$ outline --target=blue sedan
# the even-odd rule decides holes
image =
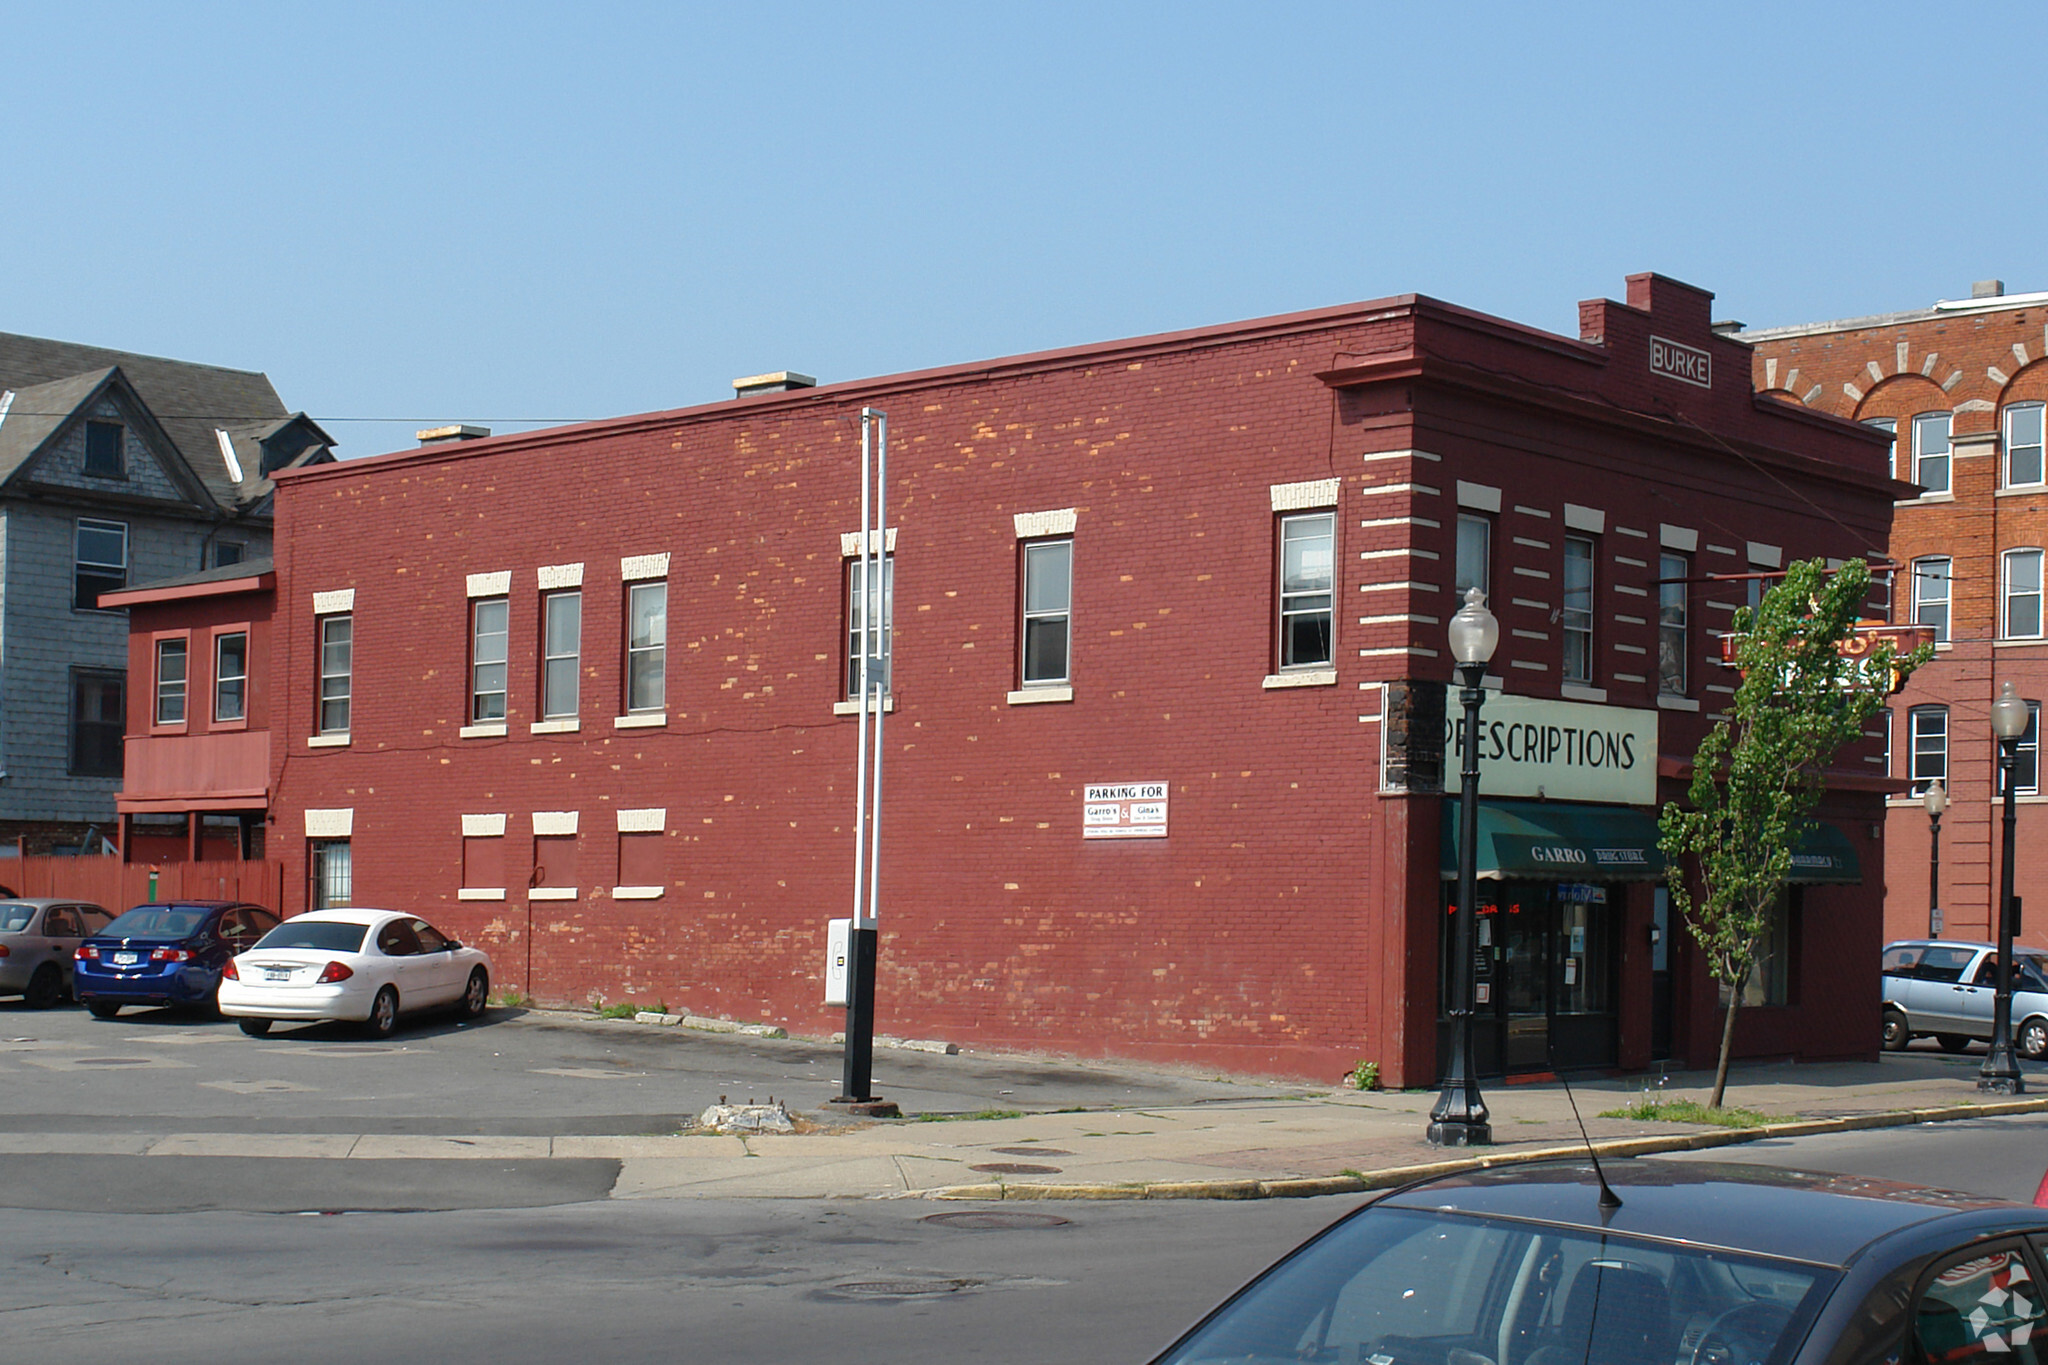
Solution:
[[[82,942],[74,954],[74,994],[95,1018],[111,1019],[126,1005],[174,1006],[213,1012],[224,966],[280,922],[273,912],[252,904],[222,901],[183,901],[134,907]]]

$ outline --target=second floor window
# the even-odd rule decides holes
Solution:
[[[123,770],[123,738],[125,726],[125,673],[111,670],[73,669],[71,675],[71,721],[69,773],[78,776],[121,777]]]
[[[2044,404],[2037,402],[2009,404],[2004,413],[2005,480],[2007,486],[2037,485],[2044,482]]]
[[[1327,512],[1283,518],[1281,526],[1279,617],[1281,668],[1326,667],[1333,659],[1333,561],[1334,515]]]
[[[117,591],[127,585],[128,529],[127,523],[80,518],[75,527],[74,609],[99,610],[98,598],[101,593]]]
[[[579,671],[580,665],[581,595],[578,590],[549,593],[543,600],[543,646],[542,717],[552,719],[574,718],[579,712]]]
[[[1022,623],[1022,682],[1025,687],[1068,682],[1070,665],[1072,542],[1063,540],[1028,544],[1024,548],[1024,581]]]
[[[351,729],[352,615],[331,615],[319,619],[319,688],[317,704],[317,727],[321,735],[347,735]]]
[[[2040,702],[2028,702],[2028,725],[2014,745],[2012,775],[2014,792],[2020,795],[2036,795],[2039,790],[2039,744]],[[2003,795],[2002,775],[1997,794]]]
[[[627,609],[627,710],[628,714],[662,712],[665,708],[665,665],[667,584],[663,582],[635,583],[629,587]]]
[[[159,726],[182,725],[186,718],[188,644],[184,639],[159,640],[156,650],[154,724]]]
[[[892,656],[893,612],[893,556],[885,556],[882,562],[879,597],[865,585],[869,561],[858,557],[848,561],[848,639],[846,697],[861,697],[861,668],[864,656],[869,670],[868,685],[887,695],[890,689],[889,672]]]
[[[1945,642],[1949,639],[1950,617],[1950,588],[1951,560],[1947,557],[1928,557],[1913,561],[1913,624],[1933,627],[1936,642]]]
[[[1947,780],[1946,763],[1948,748],[1948,712],[1945,706],[1915,707],[1909,714],[1909,777],[1916,795],[1924,791],[1927,785],[1937,779]]]
[[[2043,634],[2042,595],[2042,551],[2038,549],[2009,550],[2003,557],[2004,577],[2003,595],[2004,639],[2037,638]]]
[[[1476,586],[1483,593],[1491,595],[1490,570],[1491,518],[1481,514],[1461,513],[1458,518],[1455,557],[1453,611],[1463,605],[1467,590]]]
[[[1913,481],[1923,486],[1925,495],[1950,492],[1950,448],[1951,414],[1946,412],[1919,414],[1913,420],[1914,470]]]
[[[472,605],[472,648],[471,652],[472,696],[470,715],[472,723],[502,721],[506,718],[506,700],[509,623],[509,601],[504,598],[476,599]]]
[[[1659,692],[1664,695],[1683,696],[1687,693],[1688,637],[1687,621],[1689,561],[1685,555],[1667,553],[1660,556],[1659,612],[1658,623]]]
[[[1593,676],[1593,650],[1594,542],[1590,537],[1568,536],[1564,543],[1561,625],[1563,634],[1563,677],[1567,683],[1590,684]]]
[[[1895,418],[1867,418],[1863,424],[1884,432],[1893,439],[1889,455],[1889,471],[1894,478],[1898,477],[1897,458],[1897,422]]]
[[[238,631],[215,636],[214,699],[214,721],[219,722],[241,721],[247,719],[248,634]]]

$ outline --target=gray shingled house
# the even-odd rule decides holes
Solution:
[[[28,852],[92,845],[115,827],[115,793],[121,787],[128,649],[126,612],[99,608],[100,593],[271,554],[272,471],[333,460],[331,438],[303,413],[288,413],[266,375],[0,332],[0,840],[22,839]]]

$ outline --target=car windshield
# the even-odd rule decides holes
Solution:
[[[109,937],[137,937],[178,939],[190,936],[198,930],[207,918],[207,911],[195,908],[154,906],[141,906],[127,911],[115,919],[100,933]]]
[[[365,924],[334,921],[303,921],[293,920],[284,922],[264,936],[254,947],[261,949],[281,948],[341,952],[360,952],[367,929]]]
[[[1160,1365],[1276,1365],[1280,1362],[1371,1362],[1381,1365],[1665,1365],[1674,1360],[1767,1360],[1804,1331],[1833,1277],[1810,1266],[1540,1225],[1424,1211],[1369,1209],[1336,1227],[1264,1276],[1164,1359]]]
[[[15,902],[10,903],[0,903],[0,932],[20,932],[26,930],[35,913],[36,906]]]

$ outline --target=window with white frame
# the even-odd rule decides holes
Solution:
[[[649,714],[665,710],[665,674],[667,582],[657,581],[630,584],[627,591],[626,690],[626,710],[628,714]]]
[[[2012,775],[2014,793],[2020,795],[2036,795],[2039,791],[2039,726],[2041,703],[2029,700],[2027,727],[2014,745]],[[1998,795],[2002,796],[2005,790],[2002,767],[1998,784]]]
[[[1913,419],[1914,470],[1913,481],[1923,486],[1925,494],[1947,493],[1950,489],[1951,425],[1952,414],[1946,412],[1917,414]]]
[[[219,633],[214,638],[214,694],[213,719],[217,722],[239,722],[247,719],[248,634],[245,630]]]
[[[153,723],[158,726],[183,725],[186,720],[189,643],[183,638],[158,640],[156,647]]]
[[[1888,707],[1881,711],[1883,755],[1883,772],[1888,777],[1892,774],[1894,757],[1894,725],[1895,719],[1893,709]]]
[[[1281,669],[1326,668],[1333,660],[1333,587],[1334,513],[1320,512],[1282,517],[1280,526],[1279,661]]]
[[[1021,630],[1021,682],[1024,687],[1065,684],[1069,681],[1072,571],[1072,540],[1027,543],[1023,548],[1023,600]]]
[[[2009,487],[2040,485],[2048,474],[2048,465],[2044,465],[2044,406],[2040,401],[2009,404],[2004,411],[2005,484]]]
[[[1888,470],[1894,478],[1898,476],[1897,459],[1897,419],[1888,417],[1866,419],[1863,424],[1884,432],[1892,438],[1888,458]]]
[[[1476,513],[1460,513],[1458,517],[1454,577],[1454,608],[1462,605],[1467,591],[1475,586],[1490,597],[1490,550],[1493,530],[1492,517]]]
[[[1683,696],[1687,694],[1689,645],[1688,624],[1688,604],[1690,561],[1686,555],[1666,552],[1659,556],[1659,607],[1658,630],[1659,692],[1664,695]]]
[[[1912,624],[1933,627],[1936,642],[1949,640],[1952,560],[1944,555],[1914,559],[1912,566]]]
[[[542,715],[544,719],[568,719],[578,715],[581,617],[581,593],[577,590],[550,592],[543,597]]]
[[[507,664],[509,631],[509,599],[498,597],[474,599],[471,604],[471,694],[470,718],[472,723],[503,721],[506,717]]]
[[[2038,638],[2043,634],[2042,595],[2042,549],[2015,549],[2003,554],[2002,595],[2003,625],[2002,639]]]
[[[352,613],[323,616],[319,621],[319,687],[317,703],[317,724],[320,735],[346,735],[350,732],[352,676]]]
[[[845,697],[856,700],[861,694],[861,669],[864,658],[869,671],[868,685],[886,695],[890,692],[890,669],[893,653],[893,555],[884,555],[879,573],[879,595],[866,584],[870,560],[857,556],[847,560],[847,639]]]
[[[1591,537],[1567,536],[1564,543],[1561,625],[1563,636],[1563,677],[1567,683],[1590,684],[1593,678],[1594,580],[1595,543]]]
[[[1947,780],[1946,763],[1948,752],[1948,710],[1946,706],[1914,707],[1909,713],[1909,777],[1916,795],[1924,791],[1928,784],[1938,779]]]
[[[79,518],[75,526],[74,610],[101,610],[98,603],[99,594],[121,590],[127,582],[129,526],[123,522]]]

